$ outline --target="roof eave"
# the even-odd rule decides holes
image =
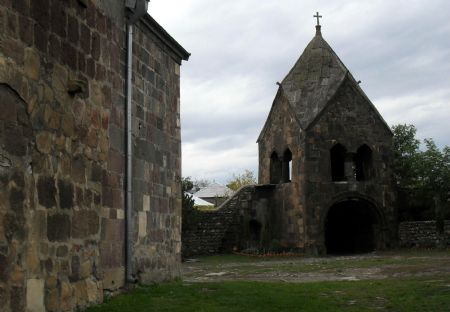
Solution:
[[[140,21],[141,21],[143,25],[169,48],[175,55],[178,59],[177,61],[180,65],[182,60],[187,61],[191,54],[180,45],[161,25],[147,13]]]

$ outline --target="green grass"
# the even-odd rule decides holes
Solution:
[[[87,312],[113,312],[184,311],[228,311],[348,311],[431,311],[435,312],[444,311],[450,311],[450,275],[444,275],[437,278],[389,279],[374,281],[340,282],[286,283],[264,282],[243,282],[197,283],[187,284],[182,282],[142,287],[137,289],[128,294],[115,297],[103,305],[88,309]]]

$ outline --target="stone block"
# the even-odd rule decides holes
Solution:
[[[26,298],[26,302],[27,312],[45,312],[44,299],[45,295],[44,290],[44,280],[38,279],[28,279],[27,282]]]
[[[74,284],[74,292],[75,298],[77,305],[81,306],[85,305],[88,301],[88,294],[85,281],[79,281]]]
[[[38,246],[36,242],[30,242],[28,247],[27,250],[27,256],[26,260],[27,268],[28,272],[32,274],[38,274],[41,268],[40,267],[39,251]]]
[[[75,122],[73,116],[69,115],[70,114],[65,114],[62,119],[61,127],[67,137],[73,137],[75,134]]]
[[[85,279],[91,276],[92,270],[92,265],[90,260],[88,260],[81,263],[80,268],[80,277],[81,279]]]
[[[9,277],[10,273],[10,260],[7,256],[0,254],[0,281],[5,283],[8,282]]]
[[[100,182],[102,181],[103,171],[102,167],[99,164],[95,163],[92,165],[91,172],[91,181],[94,182]]]
[[[62,281],[60,287],[60,309],[64,311],[71,310],[72,310],[74,304],[73,289],[70,283],[65,281]]]
[[[75,182],[84,184],[86,181],[86,167],[84,162],[83,159],[79,158],[74,160],[73,159],[72,164],[71,175]]]
[[[74,255],[76,256],[72,256],[71,261],[71,270],[70,281],[72,282],[80,280],[80,259],[78,255]]]
[[[33,45],[33,24],[30,19],[25,16],[19,16],[19,34],[20,40],[22,40],[26,45],[31,46]]]
[[[118,152],[111,150],[109,151],[108,164],[108,169],[116,173],[122,173],[125,171],[124,164],[124,155]]]
[[[69,16],[68,17],[68,36],[69,42],[74,43],[72,44],[78,45],[79,37],[79,26],[78,21],[75,17]]]
[[[143,209],[141,210],[146,211],[148,211],[146,212],[150,211],[150,196],[145,194],[143,196]]]
[[[38,80],[40,75],[40,59],[39,55],[34,49],[30,48],[26,48],[25,50],[24,57],[24,70],[26,75],[30,78],[36,80]]]
[[[44,114],[44,119],[45,125],[46,127],[54,130],[58,130],[60,128],[61,122],[61,114],[52,109],[50,105],[46,105],[45,107]]]
[[[72,228],[72,236],[75,238],[85,238],[91,235],[96,235],[99,231],[99,217],[95,211],[87,210],[80,210],[78,211],[74,211],[73,221]]]
[[[74,203],[74,188],[72,183],[68,181],[60,180],[58,180],[59,199],[60,203],[60,207],[63,209],[69,209],[73,207]]]
[[[2,51],[6,56],[14,60],[16,63],[21,65],[23,62],[24,55],[24,51],[23,47],[19,41],[9,38],[5,38],[0,44]]]
[[[58,246],[56,250],[56,256],[62,258],[67,256],[68,254],[68,247],[64,245],[60,246]]]
[[[10,300],[10,304],[14,312],[25,312],[25,290],[23,286],[19,287],[12,287],[11,289]],[[43,311],[41,310],[31,310],[27,309],[27,311]]]
[[[50,241],[67,241],[70,237],[71,230],[71,226],[70,219],[68,215],[60,214],[56,214],[47,217],[47,236]]]
[[[68,65],[70,69],[75,70],[73,71],[77,70],[77,64],[78,66],[77,58],[78,54],[76,49],[69,43],[67,42],[63,42],[62,45],[62,61],[63,63]]]
[[[23,136],[23,132],[21,127],[12,126],[5,129],[4,133],[4,149],[11,154],[15,156],[21,157],[26,155],[27,151],[27,139]]]
[[[18,266],[17,265],[11,273],[11,275],[9,281],[12,285],[24,285],[25,272]]]
[[[23,206],[25,198],[24,192],[23,191],[16,188],[12,188],[10,192],[9,200],[11,209],[19,216],[23,216],[24,211]]]
[[[86,286],[88,297],[88,302],[91,303],[101,303],[103,300],[103,291],[100,283],[94,281],[90,279],[86,279]]]
[[[101,48],[100,45],[100,37],[98,33],[94,32],[92,34],[91,40],[92,38],[91,47],[91,54],[96,61],[98,61],[100,57]]]
[[[85,25],[84,24],[80,24],[80,45],[85,54],[89,54],[90,52],[91,36],[91,32],[89,28]]]
[[[125,282],[125,271],[123,267],[119,268],[118,268],[107,270],[105,270],[102,275],[103,285],[103,289],[108,290],[115,290],[123,286]]]
[[[59,306],[59,293],[58,289],[51,289],[47,290],[45,298],[45,306],[47,311],[52,312],[60,311]]]
[[[38,192],[38,196],[39,204],[47,208],[51,208],[56,206],[56,194],[55,179],[52,177],[41,176],[38,180],[38,184],[37,186]]]
[[[6,311],[8,311],[10,310],[7,310],[8,304],[8,293],[4,286],[0,285],[0,306],[5,308]]]
[[[146,237],[147,235],[147,213],[145,212],[139,212],[138,215],[138,233],[139,237]]]
[[[35,24],[34,29],[34,43],[37,49],[43,53],[47,53],[48,51],[49,35],[47,29],[42,27],[40,24]],[[37,3],[35,0],[33,3]]]
[[[52,88],[55,94],[56,99],[61,103],[65,103],[69,100],[68,89],[67,90],[68,84],[68,72],[66,68],[62,66],[55,64],[53,68],[52,77]]]

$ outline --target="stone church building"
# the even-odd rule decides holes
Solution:
[[[181,214],[180,64],[190,56],[147,12],[147,0],[0,0],[0,308],[1,312],[40,311],[70,311],[103,301],[103,294],[116,291],[127,283],[141,282],[146,283],[176,278],[180,275]]]
[[[280,225],[279,239],[282,245],[315,250],[320,253],[367,251],[386,247],[392,242],[394,233],[394,197],[392,174],[390,168],[390,155],[392,134],[388,126],[352,75],[321,35],[321,26],[317,25],[315,35],[291,70],[279,85],[270,113],[258,139],[259,153],[259,184],[276,184],[273,194],[276,220]]]
[[[317,25],[315,35],[291,70],[281,82],[264,126],[257,141],[259,148],[259,185],[243,187],[217,211],[207,214],[195,213],[187,225],[188,231],[183,231],[183,254],[226,252],[233,250],[257,249],[262,250],[293,250],[310,254],[366,252],[391,246],[396,238],[395,200],[394,183],[390,166],[392,132],[352,75],[321,35],[321,26]]]

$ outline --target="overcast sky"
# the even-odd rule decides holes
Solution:
[[[182,45],[192,54],[188,62],[183,63],[181,77],[181,99],[183,175],[201,179],[210,179],[224,184],[235,173],[239,173],[247,168],[257,172],[258,154],[256,140],[267,116],[277,89],[276,83],[285,77],[315,33],[313,14],[317,11],[321,13],[322,34],[356,79],[362,81],[362,87],[389,125],[404,123],[417,125],[419,138],[433,137],[439,146],[450,145],[450,0],[383,0],[357,1],[266,0],[152,0],[149,5],[149,13]]]

